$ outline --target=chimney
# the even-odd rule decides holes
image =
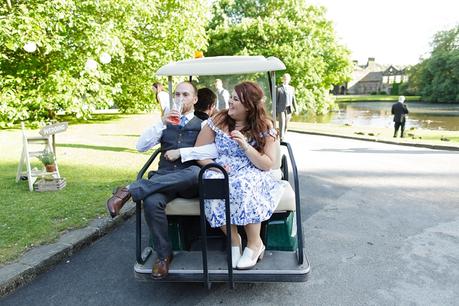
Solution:
[[[370,57],[368,58],[367,67],[371,65],[374,65],[375,63],[375,58],[374,57]]]

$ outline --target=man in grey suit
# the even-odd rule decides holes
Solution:
[[[145,218],[151,232],[153,239],[154,248],[157,254],[157,259],[152,266],[152,277],[158,280],[167,276],[172,258],[172,248],[168,233],[168,223],[165,211],[167,203],[178,197],[187,198],[197,197],[198,191],[198,175],[201,168],[193,161],[182,163],[180,159],[172,161],[163,154],[169,150],[194,146],[203,121],[194,115],[194,105],[197,101],[197,89],[192,83],[182,82],[177,85],[174,98],[183,100],[183,106],[181,114],[174,110],[165,115],[159,123],[147,129],[138,140],[137,150],[143,152],[160,143],[162,152],[157,172],[148,179],[141,179],[125,187],[119,187],[114,194],[107,202],[107,207],[112,217],[117,215],[124,204],[132,197],[134,201],[143,200]],[[181,115],[180,124],[174,125],[170,119],[174,115]]]
[[[290,121],[293,112],[296,112],[295,88],[289,84],[292,77],[287,73],[282,76],[283,83],[282,86],[278,86],[277,90],[276,107],[276,112],[279,123],[280,136],[281,140],[284,139],[287,129],[288,122]]]
[[[229,101],[230,95],[228,91],[223,87],[223,83],[221,79],[216,79],[215,81],[215,85],[217,94],[217,98],[216,109],[219,111],[223,110],[228,109],[229,105]]]
[[[399,96],[399,98],[398,102],[392,105],[391,113],[395,116],[393,117],[394,125],[394,133],[393,137],[397,137],[397,134],[400,127],[401,132],[399,137],[403,138],[404,137],[404,133],[406,118],[406,114],[410,113],[409,112],[405,103],[404,104],[405,98],[404,96]]]

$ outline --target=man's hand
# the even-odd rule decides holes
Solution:
[[[169,161],[174,161],[181,157],[180,152],[180,150],[179,149],[175,149],[173,150],[169,150],[164,153],[164,155],[165,159]]]

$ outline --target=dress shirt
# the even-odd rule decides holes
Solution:
[[[162,135],[163,130],[166,129],[167,125],[163,124],[162,119],[160,122],[152,126],[145,130],[138,140],[136,145],[136,149],[140,152],[146,151],[159,143]],[[193,110],[185,115],[189,122],[194,116]]]
[[[284,90],[286,94],[286,106],[292,106],[292,93],[290,85],[284,84],[283,83]]]
[[[192,160],[214,159],[219,156],[218,155],[217,149],[215,143],[210,144],[197,147],[195,147],[179,148],[180,152],[181,158],[182,163]]]

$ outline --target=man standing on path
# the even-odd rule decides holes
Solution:
[[[151,232],[153,239],[154,248],[157,254],[157,258],[152,267],[152,276],[156,279],[167,277],[172,256],[171,242],[168,235],[168,223],[165,211],[167,203],[178,197],[187,198],[193,198],[197,196],[198,190],[198,175],[201,168],[193,161],[182,163],[180,159],[172,161],[167,158],[164,153],[168,150],[194,146],[203,121],[194,115],[194,105],[197,101],[197,89],[192,83],[182,82],[177,85],[174,98],[183,100],[183,105],[181,114],[174,110],[165,115],[159,123],[149,128],[142,134],[137,143],[137,150],[143,152],[160,143],[162,152],[157,172],[148,179],[141,179],[125,187],[119,187],[114,194],[107,202],[107,208],[111,216],[115,217],[132,195],[134,201],[143,200],[145,218]],[[174,125],[170,119],[174,115],[181,115],[180,124]]]
[[[216,109],[219,111],[223,110],[228,108],[228,105],[230,96],[229,91],[223,88],[223,84],[221,79],[216,79],[215,81],[215,85],[217,92],[217,102]]]
[[[282,76],[283,85],[277,88],[276,111],[277,116],[279,123],[280,138],[283,140],[287,131],[287,127],[288,123],[292,116],[292,112],[296,112],[295,88],[289,84],[292,77],[287,73]]]
[[[391,113],[394,115],[393,122],[394,120],[394,133],[393,137],[397,137],[397,134],[400,127],[401,131],[400,136],[402,138],[404,137],[404,133],[406,118],[406,114],[410,113],[409,112],[405,103],[404,104],[405,98],[404,96],[399,96],[398,102],[392,105]]]

